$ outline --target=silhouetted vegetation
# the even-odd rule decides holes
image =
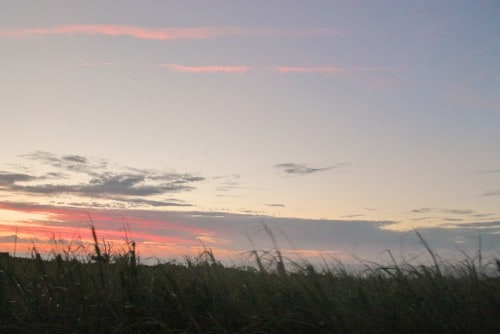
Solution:
[[[271,252],[251,251],[256,267],[224,267],[208,249],[197,257],[186,257],[182,263],[172,261],[151,266],[141,265],[136,256],[135,244],[128,242],[128,250],[120,254],[111,254],[99,244],[93,228],[94,250],[86,258],[78,257],[70,252],[55,254],[45,261],[34,248],[32,259],[0,256],[0,333],[291,333],[500,333],[500,280],[497,275],[486,275],[474,259],[466,259],[462,264],[444,267],[440,264],[424,265],[398,264],[394,261],[389,265],[369,264],[362,270],[351,272],[338,262],[321,270],[307,263],[286,262],[278,249]]]

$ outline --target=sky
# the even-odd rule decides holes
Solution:
[[[91,240],[89,225],[93,222],[100,237],[112,243],[118,251],[127,240],[135,240],[142,258],[165,259],[198,253],[208,247],[220,258],[238,262],[250,250],[278,247],[288,256],[310,260],[328,257],[339,259],[381,257],[388,248],[403,258],[421,255],[423,247],[413,231],[418,230],[438,253],[477,252],[480,238],[483,253],[498,256],[500,249],[500,42],[499,1],[260,1],[184,1],[0,1],[0,251],[26,255],[33,246],[45,253],[73,247]]]

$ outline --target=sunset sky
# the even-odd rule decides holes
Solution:
[[[412,230],[417,229],[439,253],[477,250],[480,235],[485,252],[498,255],[500,251],[500,9],[499,1],[260,1],[0,1],[0,250],[26,254],[33,245],[44,251],[90,239],[89,224],[92,218],[100,235],[120,248],[126,234],[135,241],[142,256],[163,259],[196,253],[206,247],[222,258],[237,259],[243,251],[273,247],[264,225],[274,232],[279,246],[285,253],[311,259],[323,256],[373,258],[388,248],[403,256],[418,254],[422,248]]]

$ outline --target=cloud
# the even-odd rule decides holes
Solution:
[[[432,220],[438,219],[442,219],[442,217],[438,216],[427,216],[423,217],[414,218],[411,220],[418,222],[416,221]]]
[[[225,212],[137,210],[109,209],[87,209],[18,202],[0,202],[0,209],[29,213],[37,213],[47,218],[29,221],[28,228],[19,222],[8,225],[0,225],[0,232],[7,236],[11,236],[15,225],[24,238],[29,239],[29,235],[47,243],[55,235],[62,239],[71,240],[80,234],[83,240],[91,240],[88,228],[89,213],[96,227],[99,236],[111,240],[123,239],[124,225],[127,225],[128,238],[137,242],[139,251],[143,254],[154,254],[164,259],[173,256],[175,249],[181,251],[176,253],[180,256],[198,252],[200,239],[213,250],[216,256],[230,252],[236,255],[253,249],[262,250],[275,248],[268,231],[272,231],[279,247],[286,255],[305,254],[309,256],[325,252],[343,260],[352,260],[352,255],[367,259],[379,259],[383,257],[382,250],[389,249],[408,257],[417,254],[423,254],[424,247],[412,233],[395,231],[387,228],[395,221],[346,220],[324,220],[274,217],[256,214],[238,214]],[[477,251],[477,228],[483,227],[481,235],[486,257],[486,250],[493,249],[500,240],[500,225],[499,221],[441,228],[429,228],[419,230],[431,247],[440,254],[457,246],[464,251]],[[147,253],[149,248],[153,253]]]
[[[471,215],[475,213],[475,211],[473,210],[469,210],[451,209],[443,209],[442,212],[451,214],[462,215]]]
[[[62,159],[54,154],[44,151],[36,151],[28,154],[20,155],[20,157],[32,160],[36,160],[40,161],[45,164],[49,164],[57,167],[60,166],[61,161]]]
[[[241,182],[229,181],[224,181],[226,182],[222,182],[221,185],[220,185],[216,187],[216,191],[221,192],[231,192],[237,190],[239,190],[243,188],[240,183]]]
[[[446,227],[444,226],[465,227],[468,223],[478,226],[477,220],[482,221],[491,221],[495,215],[494,213],[483,213],[468,209],[459,209],[437,208],[419,208],[411,211],[410,213],[417,215],[410,219],[415,222],[423,221],[436,223],[441,226]],[[450,225],[444,222],[457,222],[457,224]]]
[[[282,173],[289,175],[306,175],[335,169],[349,165],[344,163],[339,164],[332,166],[316,168],[310,167],[304,164],[288,163],[280,163],[273,166],[277,169]]]
[[[190,204],[184,203],[180,203],[174,200],[166,201],[159,201],[153,200],[139,199],[133,198],[135,199],[126,199],[122,200],[129,204],[137,204],[141,206],[143,205],[147,205],[155,207],[184,207],[193,206]],[[113,198],[113,200],[118,200],[115,198]]]
[[[460,227],[465,228],[495,228],[496,230],[500,230],[500,221],[491,221],[489,222],[477,222],[460,224]]]
[[[67,179],[68,177],[68,175],[64,173],[56,172],[49,172],[42,178],[45,179]]]
[[[76,25],[64,25],[42,28],[0,29],[0,38],[29,38],[53,35],[62,35],[66,36],[81,35],[93,36],[97,35],[117,37],[122,36],[145,40],[157,40],[161,41],[172,40],[191,40],[257,36],[268,37],[291,37],[314,36],[339,36],[346,35],[346,32],[337,30],[323,29],[289,30],[273,28],[227,27],[181,27],[159,28],[148,28],[126,25]]]
[[[492,174],[500,173],[500,169],[488,169],[486,170],[480,170],[476,173],[483,175]]]
[[[134,197],[150,197],[167,194],[184,192],[194,190],[197,183],[205,181],[204,177],[188,173],[167,172],[156,170],[150,170],[131,168],[118,168],[110,169],[108,161],[91,159],[78,155],[65,155],[59,156],[48,152],[38,151],[21,157],[55,168],[56,170],[42,176],[4,172],[0,172],[0,184],[3,184],[3,190],[20,193],[36,195],[69,195],[92,198],[104,198],[117,201],[126,202],[130,205],[136,206],[141,204],[155,207],[178,206],[188,206],[188,204],[160,200],[156,198],[138,199]],[[82,182],[82,178],[87,180]]]
[[[18,38],[33,37],[51,35],[71,35],[80,34],[87,35],[124,36],[140,39],[153,40],[201,39],[206,39],[239,35],[245,34],[245,29],[237,28],[200,27],[192,28],[170,28],[162,29],[144,28],[135,26],[121,25],[65,25],[61,26],[56,26],[48,28],[35,28],[7,30],[6,29],[0,30],[0,37],[9,38]]]
[[[217,194],[216,197],[236,197],[233,195],[228,194],[244,189],[240,181],[241,176],[237,174],[228,175],[222,176],[212,177],[212,180],[215,180],[218,184],[214,189],[219,193],[224,193],[222,194]]]
[[[283,204],[276,203],[273,203],[269,204],[265,204],[266,206],[273,207],[285,207],[285,205]]]
[[[495,221],[479,222],[462,223],[460,222],[447,224],[447,227],[452,228],[457,228],[465,231],[469,231],[473,234],[475,233],[476,241],[479,237],[483,238],[486,234],[486,236],[491,235],[500,235],[500,220]]]
[[[472,214],[471,216],[479,218],[483,218],[490,217],[496,215],[493,213],[480,213],[476,214]]]
[[[483,196],[500,196],[500,191],[493,191],[489,192],[483,193]]]
[[[9,243],[7,244],[16,243],[34,243],[32,244],[45,242],[46,241],[41,239],[35,238],[24,238],[14,235],[8,235],[4,236],[0,236],[0,244]]]
[[[356,218],[366,216],[362,214],[351,214],[349,215],[344,215],[341,217],[346,218]]]
[[[91,236],[89,226],[91,218],[99,237],[116,245],[125,239],[125,232],[129,239],[137,242],[142,251],[147,250],[147,243],[153,243],[158,245],[158,252],[168,248],[168,252],[161,254],[163,258],[170,257],[177,248],[179,256],[190,253],[190,247],[197,247],[199,243],[196,237],[201,234],[212,236],[210,230],[200,227],[181,224],[175,219],[175,215],[167,214],[163,216],[155,215],[153,211],[113,209],[87,209],[47,205],[41,205],[30,203],[18,203],[0,202],[0,209],[15,211],[23,213],[36,213],[42,218],[25,221],[16,221],[0,225],[0,235],[11,235],[14,230],[25,239],[35,238],[42,244],[35,247],[49,251],[54,248],[52,241],[54,237],[62,241],[80,240],[84,242],[91,242]]]
[[[449,214],[458,215],[464,215],[477,216],[477,214],[474,210],[466,209],[454,209],[434,208],[418,208],[420,209],[415,209],[410,212],[419,214],[424,213],[432,213],[430,212],[437,213]]]
[[[17,182],[21,182],[32,181],[37,179],[37,177],[30,175],[26,174],[14,173],[2,171],[0,171],[0,186],[10,186],[16,183]]]
[[[205,73],[214,73],[235,74],[244,74],[250,69],[246,66],[241,65],[237,66],[188,66],[176,64],[162,64],[161,67],[166,67],[175,72],[188,73],[200,74]]]
[[[29,160],[36,161],[42,164],[51,166],[59,169],[63,169],[67,171],[86,173],[92,173],[97,170],[102,170],[108,168],[108,163],[106,160],[102,159],[94,161],[84,157],[76,155],[68,155],[60,156],[53,154],[49,152],[41,151],[36,151],[31,153],[19,156],[22,158],[29,159]]]
[[[176,192],[189,191],[195,188],[188,184],[203,180],[201,177],[195,177],[178,174],[168,174],[168,178],[173,179],[169,182],[163,182],[156,184],[146,184],[146,182],[155,178],[140,174],[104,173],[93,178],[87,183],[74,184],[70,185],[64,184],[19,185],[15,184],[10,185],[9,189],[12,191],[36,194],[71,194],[102,197],[109,195],[142,196],[150,196]]]
[[[66,155],[68,156],[63,156],[62,159],[67,161],[84,164],[87,163],[87,158],[83,157],[84,156],[72,155]]]
[[[410,212],[414,213],[427,213],[433,210],[434,209],[428,208],[421,208],[419,209],[415,209]]]

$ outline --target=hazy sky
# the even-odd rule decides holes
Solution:
[[[223,256],[270,244],[262,223],[274,230],[282,248],[307,257],[322,254],[367,256],[388,248],[401,247],[403,241],[416,239],[408,230],[419,229],[440,250],[477,248],[477,236],[482,235],[486,249],[498,253],[500,241],[500,123],[499,64],[500,6],[499,1],[187,1],[0,1],[0,141],[0,251],[12,251],[16,232],[19,251],[26,251],[33,243],[42,249],[52,236],[62,241],[88,238],[89,213],[102,235],[120,244],[126,225],[145,256],[167,257],[199,250],[201,243]]]

